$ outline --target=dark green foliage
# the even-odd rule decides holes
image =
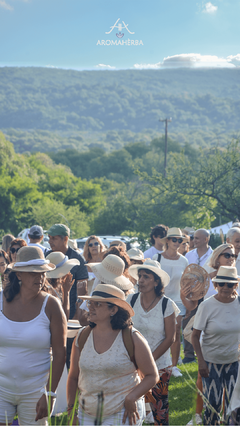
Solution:
[[[87,71],[83,72],[42,68],[14,68],[2,67],[0,71],[0,119],[1,127],[18,152],[31,151],[50,151],[68,148],[74,148],[84,151],[90,144],[99,145],[108,150],[121,148],[125,143],[140,141],[150,141],[157,134],[164,133],[164,124],[159,122],[159,118],[172,117],[172,122],[168,125],[172,138],[180,142],[204,146],[218,143],[223,146],[230,137],[237,137],[239,130],[239,109],[240,69],[218,69],[194,70],[189,69],[165,70]],[[149,139],[150,131],[155,133]]]

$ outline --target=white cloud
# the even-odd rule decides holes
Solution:
[[[212,14],[216,12],[218,8],[218,7],[213,5],[211,2],[207,2],[204,6],[203,12],[206,13]]]
[[[95,66],[97,67],[95,68],[104,69],[116,69],[116,67],[114,66],[107,65],[103,64],[99,64]]]
[[[237,67],[240,67],[240,54],[236,54],[238,55],[231,55],[227,57],[228,62],[233,64]]]
[[[158,62],[160,63],[154,64],[134,64],[134,68],[137,69],[156,69],[161,68],[162,64],[163,63]]]
[[[234,56],[230,56],[226,58],[220,58],[216,56],[212,55],[204,55],[192,53],[188,54],[182,54],[171,56],[164,58],[163,63],[159,62],[155,64],[134,64],[134,69],[150,69],[173,68],[230,68],[234,68],[237,64],[237,62],[240,67],[240,54]]]
[[[5,0],[0,0],[0,7],[4,8],[4,9],[12,11],[13,9],[13,7],[11,5],[7,4]]]

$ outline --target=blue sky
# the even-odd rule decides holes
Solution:
[[[240,66],[240,41],[239,32],[240,0],[214,0],[210,1],[194,0],[59,0],[0,0],[0,66],[44,66],[78,69],[96,69],[107,68],[120,69],[159,68],[185,66],[190,67],[233,67]],[[116,22],[116,27],[107,35]]]

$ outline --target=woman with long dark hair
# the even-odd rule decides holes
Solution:
[[[88,300],[90,327],[81,329],[73,347],[67,386],[68,412],[71,417],[77,391],[80,390],[78,418],[81,425],[94,425],[98,410],[98,394],[103,392],[104,398],[101,425],[141,425],[145,411],[142,397],[149,389],[155,385],[158,379],[158,373],[150,350],[144,338],[134,330],[129,330],[134,312],[130,305],[126,302],[123,291],[113,285],[99,284],[95,289],[92,296],[86,296],[82,298]],[[130,357],[124,339],[125,331],[129,332],[135,349],[134,355],[135,359],[135,365]],[[141,383],[136,366],[142,371],[144,377]],[[81,339],[85,335],[84,341]]]

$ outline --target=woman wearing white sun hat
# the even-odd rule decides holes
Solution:
[[[68,411],[69,417],[73,416],[74,405],[77,389],[80,389],[78,418],[81,425],[130,425],[134,424],[141,425],[145,414],[143,396],[149,389],[155,385],[158,379],[157,369],[147,342],[136,330],[131,331],[131,318],[134,314],[132,307],[126,302],[124,293],[114,285],[104,284],[99,284],[95,289],[92,296],[84,296],[83,299],[88,300],[90,327],[83,328],[76,339],[73,348],[67,387]],[[125,340],[126,333],[130,332],[131,341],[134,345],[134,358],[130,357]],[[98,396],[102,391],[104,395],[103,408],[98,408]],[[136,366],[142,371],[144,377],[141,383]]]
[[[177,365],[180,353],[180,334],[182,318],[185,314],[186,310],[181,300],[180,293],[180,282],[182,274],[188,264],[188,260],[178,252],[178,250],[182,242],[187,241],[187,238],[184,237],[182,231],[178,228],[174,227],[168,229],[167,234],[165,237],[161,239],[162,244],[164,244],[164,250],[161,254],[160,264],[162,269],[167,272],[170,277],[170,281],[168,286],[166,290],[166,296],[172,299],[176,304],[179,308],[180,312],[177,318],[176,333],[176,337],[174,342],[171,347],[172,359],[172,363],[173,367],[172,374],[173,376],[178,377],[183,376],[179,370],[176,365]],[[152,258],[155,259],[156,255]]]
[[[138,280],[139,293],[127,296],[127,300],[134,309],[135,313],[133,320],[134,325],[142,334],[146,339],[150,347],[159,372],[159,381],[152,390],[153,400],[150,399],[150,403],[156,425],[168,425],[168,386],[172,370],[171,365],[170,347],[174,339],[175,331],[176,317],[179,313],[179,309],[171,299],[164,296],[165,290],[169,284],[170,279],[168,274],[162,270],[160,265],[157,261],[151,260],[147,260],[141,265],[134,265],[129,268],[129,272],[134,278]]]
[[[225,406],[227,410],[232,394],[238,373],[238,351],[240,327],[240,302],[236,292],[238,287],[239,279],[236,268],[228,266],[220,266],[215,277],[212,280],[217,291],[217,294],[207,299],[200,304],[195,317],[192,335],[192,342],[198,358],[199,371],[202,378],[203,388],[203,394],[210,405],[207,404],[204,415],[204,425],[219,425],[220,421],[219,414],[221,409],[223,388],[226,388],[225,399]],[[204,333],[202,336],[202,341],[200,346],[200,337],[202,330]]]
[[[56,396],[55,392],[64,367],[66,348],[66,334],[67,326],[66,317],[58,300],[42,291],[44,284],[45,272],[55,270],[55,265],[46,260],[41,249],[37,247],[21,247],[17,254],[16,262],[9,265],[11,271],[9,275],[9,282],[0,296],[0,424],[5,425],[7,420],[10,425],[17,411],[20,425],[45,425],[48,414],[48,399],[52,398],[50,408],[52,408],[53,400]],[[52,350],[52,365],[51,388],[49,379],[50,363],[50,346]]]

